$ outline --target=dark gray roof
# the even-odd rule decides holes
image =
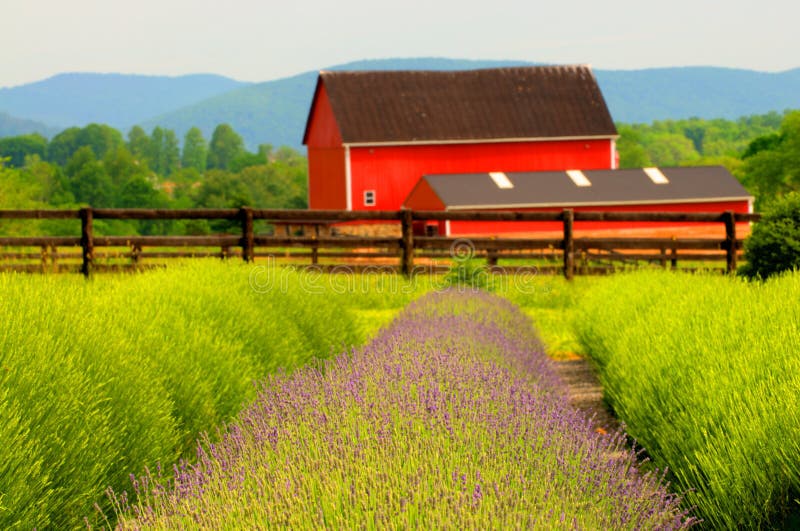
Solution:
[[[659,169],[669,182],[664,184],[657,184],[641,169],[603,170],[587,170],[582,172],[592,185],[583,187],[577,186],[565,171],[513,173],[505,174],[514,187],[505,189],[499,187],[488,173],[429,175],[422,177],[448,209],[489,208],[512,208],[554,206],[604,205],[615,204],[697,202],[708,200],[750,200],[751,196],[732,174],[721,166],[701,167],[680,167]]]
[[[454,71],[321,71],[318,83],[324,84],[344,143],[416,142],[568,137],[615,136],[617,131],[590,66],[533,66]]]

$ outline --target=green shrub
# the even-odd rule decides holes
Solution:
[[[797,494],[800,490],[800,403],[797,398],[800,387],[800,336],[796,327],[800,319],[800,273],[785,274],[759,284],[721,276],[696,276],[653,271],[604,278],[583,297],[575,323],[580,340],[598,366],[605,397],[625,425],[627,433],[643,446],[658,468],[669,468],[671,481],[678,492],[686,490],[687,508],[693,505],[709,529],[791,528],[790,520],[800,515]]]
[[[764,279],[781,272],[800,268],[800,193],[792,192],[775,202],[764,214],[763,218],[754,226],[752,234],[745,242],[745,257],[748,263],[739,270],[741,274],[750,278],[760,278]]]
[[[492,286],[490,275],[492,274],[484,262],[476,259],[456,259],[454,263],[444,277],[443,280],[444,287],[448,287],[463,291],[480,289],[489,290]]]
[[[76,276],[36,276],[0,273],[0,461],[0,529],[85,528],[83,516],[94,518],[94,502],[111,515],[103,491],[110,485],[117,493],[130,488],[129,474],[189,456],[201,431],[210,431],[233,418],[256,394],[254,382],[281,368],[289,370],[358,342],[358,330],[350,312],[339,305],[340,297],[325,290],[309,293],[305,274],[276,268],[272,273],[281,277],[269,290],[255,288],[252,275],[258,266],[216,261],[198,261],[137,275],[97,276],[90,282]]]

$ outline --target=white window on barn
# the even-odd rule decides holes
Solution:
[[[364,206],[376,206],[376,194],[375,190],[365,190],[363,194]]]

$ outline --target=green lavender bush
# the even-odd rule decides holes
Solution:
[[[331,292],[307,293],[304,274],[274,269],[285,282],[267,286],[254,280],[255,265],[197,261],[139,275],[97,276],[90,282],[71,276],[0,275],[0,481],[0,529],[85,528],[84,516],[94,523],[96,501],[104,510],[106,486],[120,492],[130,486],[129,475],[188,455],[199,434],[232,419],[257,394],[254,382],[279,369],[290,370],[362,340],[350,311],[338,305],[339,296]]]
[[[685,498],[688,506],[694,506],[709,528],[720,529],[762,528],[789,522],[798,515],[800,486],[800,354],[800,274],[785,275],[761,284],[717,276],[694,276],[663,273],[641,273],[604,279],[584,295],[575,325],[585,349],[598,365],[606,397],[631,434],[641,444],[659,467],[668,467],[677,489],[688,490]]]

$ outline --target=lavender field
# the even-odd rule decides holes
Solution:
[[[459,293],[453,290],[428,294],[411,304],[367,345],[287,374],[280,372],[264,381],[256,400],[233,421],[197,447],[197,458],[134,478],[134,491],[110,493],[120,529],[222,528],[234,524],[238,527],[343,528],[396,528],[675,529],[694,524],[658,474],[639,471],[635,453],[626,447],[622,434],[607,435],[593,432],[590,421],[568,406],[561,386],[527,316],[507,300],[482,292]]]

